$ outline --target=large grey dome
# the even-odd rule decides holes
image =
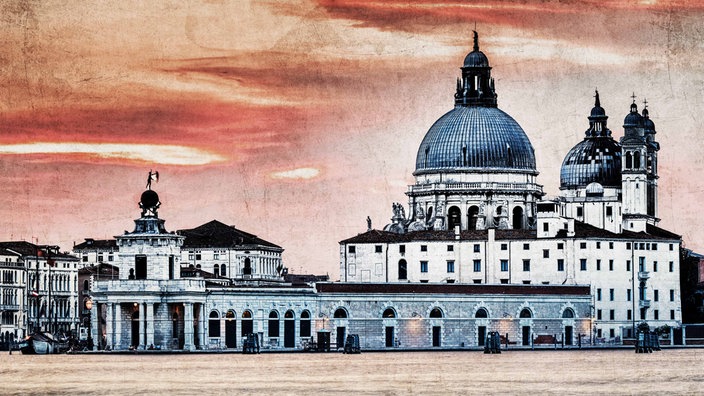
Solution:
[[[534,150],[527,136],[518,123],[506,113],[495,107],[471,106],[458,106],[444,115],[429,129],[418,150],[415,175],[440,171],[508,171],[537,174]]]

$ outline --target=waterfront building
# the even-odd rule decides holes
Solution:
[[[681,237],[657,226],[657,153],[660,145],[655,141],[655,126],[646,109],[640,114],[634,100],[624,120],[624,136],[616,143],[607,125],[607,116],[596,91],[594,106],[588,116],[589,124],[585,138],[567,153],[560,171],[560,196],[548,200],[537,182],[534,151],[526,134],[516,121],[497,107],[497,96],[488,59],[479,49],[478,37],[475,31],[473,50],[465,57],[455,94],[455,107],[432,125],[421,142],[416,156],[415,183],[408,187],[408,218],[403,204],[394,203],[390,223],[382,230],[371,230],[340,242],[340,274],[343,282],[577,285],[589,286],[592,297],[593,336],[597,339],[615,340],[633,337],[637,322],[645,320],[652,326],[680,327],[682,318],[679,278]]]
[[[61,253],[56,246],[37,245],[26,241],[16,241],[12,242],[0,242],[0,256],[3,260],[3,281],[0,285],[3,297],[2,312],[5,331],[10,333],[14,342],[33,332],[44,331],[69,335],[75,332],[78,326],[78,310],[77,267],[78,259],[66,253]]]

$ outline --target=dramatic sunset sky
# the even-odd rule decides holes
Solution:
[[[95,1],[0,1],[0,178],[0,239],[58,244],[67,251],[85,238],[110,238],[132,228],[149,169],[158,170],[162,179],[153,186],[163,201],[160,214],[169,230],[192,228],[215,218],[285,247],[285,264],[294,272],[329,273],[334,280],[339,277],[339,241],[365,231],[367,215],[378,229],[390,221],[392,202],[407,202],[404,192],[412,179],[417,148],[431,124],[453,106],[454,83],[465,55],[471,50],[471,33],[476,23],[481,47],[492,64],[500,106],[523,126],[536,151],[540,182],[551,197],[559,192],[559,168],[566,152],[583,138],[596,87],[616,138],[623,136],[622,123],[635,92],[640,110],[646,98],[660,144],[660,225],[684,236],[686,246],[704,252],[704,232],[700,222],[704,191],[704,4],[694,1],[352,1]]]

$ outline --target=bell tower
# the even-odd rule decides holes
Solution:
[[[623,229],[638,232],[645,231],[647,223],[654,225],[658,222],[657,215],[657,152],[660,146],[654,139],[655,130],[654,124],[649,118],[647,108],[643,110],[643,115],[639,114],[634,95],[629,114],[624,118],[624,135],[621,140],[622,154],[622,189]]]

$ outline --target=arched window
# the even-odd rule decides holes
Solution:
[[[627,152],[626,153],[626,168],[628,169],[632,168],[632,162],[633,164],[632,157],[630,150]]]
[[[334,318],[346,318],[348,317],[347,312],[344,308],[338,308],[334,313]]]
[[[432,309],[429,315],[430,318],[441,318],[443,317],[443,313],[441,309],[436,307]]]
[[[285,314],[285,319],[294,319],[295,317],[294,312],[292,310],[288,310]]]
[[[83,285],[83,290],[85,291],[89,291],[89,282],[86,278],[86,280],[84,280]]]
[[[488,317],[488,313],[486,309],[485,308],[481,308],[477,310],[475,314],[475,318],[486,318]]]
[[[311,335],[311,322],[310,318],[311,316],[309,311],[305,310],[306,311],[301,312],[300,319],[300,337],[310,337]]]
[[[634,154],[634,158],[633,160],[634,164],[634,168],[639,169],[640,167],[640,153],[641,152],[637,151]]]
[[[448,230],[454,230],[455,226],[460,226],[461,228],[461,213],[460,209],[456,206],[453,206],[448,209]]]
[[[574,318],[575,316],[575,315],[574,311],[570,308],[567,308],[563,311],[562,318]]]
[[[220,268],[220,273],[223,277],[227,276],[226,264],[222,264]]]
[[[398,279],[401,280],[407,280],[407,263],[405,259],[400,259],[398,265]]]
[[[476,228],[477,221],[478,217],[479,209],[477,206],[471,206],[468,211],[468,230],[475,230]]]
[[[519,317],[522,318],[532,318],[532,313],[528,308],[524,308],[520,313]]]
[[[220,337],[220,320],[219,315],[217,311],[213,311],[209,314],[208,329],[208,333],[209,337]]]
[[[219,277],[219,268],[220,268],[218,264],[215,264],[214,266],[213,273],[215,277]]]
[[[252,315],[251,311],[247,310],[242,313],[242,318],[245,319],[252,319]]]
[[[523,208],[519,206],[518,206],[513,209],[513,217],[512,221],[513,225],[513,229],[522,229],[523,227]]]
[[[279,337],[279,316],[278,312],[274,311],[271,311],[269,315],[268,328],[268,336],[271,337]]]
[[[396,318],[396,313],[393,308],[388,308],[383,312],[382,317],[385,318]]]

